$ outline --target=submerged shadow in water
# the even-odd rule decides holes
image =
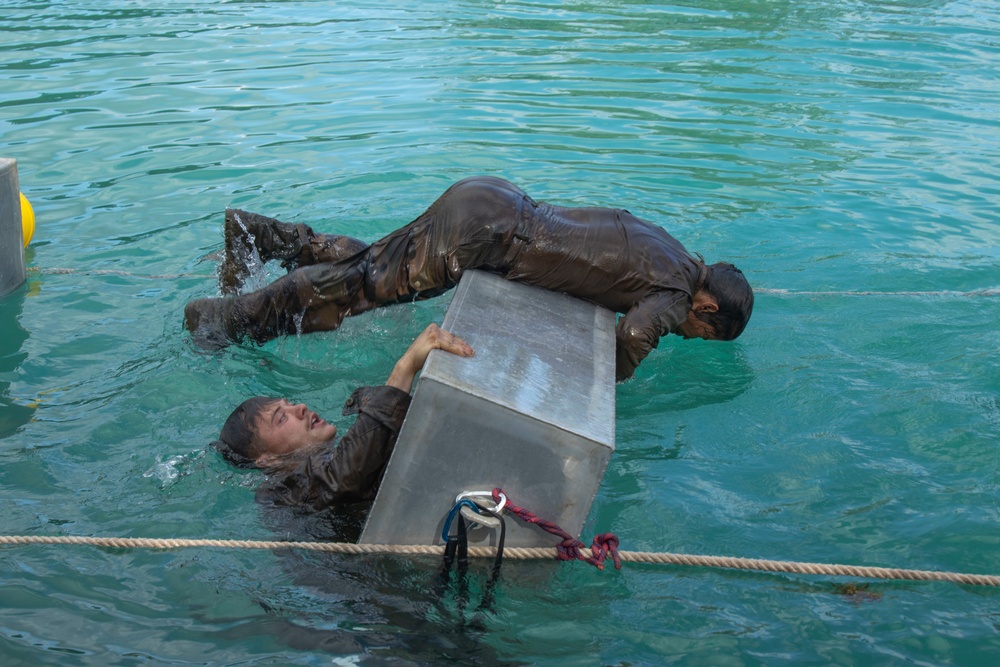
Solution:
[[[442,581],[440,560],[432,557],[400,557],[381,555],[350,555],[288,550],[276,552],[281,570],[289,579],[252,591],[253,600],[268,614],[268,618],[255,617],[223,630],[228,639],[246,640],[265,633],[291,649],[345,657],[353,665],[436,665],[445,661],[490,667],[524,664],[503,659],[487,639],[493,613],[477,610],[489,566],[475,561],[469,567],[468,590]],[[289,508],[260,505],[264,523],[281,539],[304,541],[355,542],[359,538],[370,504],[364,503],[316,513]],[[538,573],[548,577],[548,568],[542,567]],[[295,592],[289,597],[289,585]]]
[[[12,376],[28,356],[22,349],[23,344],[31,334],[20,325],[20,319],[26,294],[25,287],[21,287],[0,299],[0,378]],[[35,409],[17,402],[10,397],[10,382],[0,380],[0,439],[11,436],[32,420]]]
[[[755,375],[738,346],[731,343],[707,342],[681,342],[670,348],[665,347],[645,361],[636,374],[640,377],[619,390],[619,395],[629,406],[629,412],[639,415],[678,411],[726,402],[741,396],[752,385]]]

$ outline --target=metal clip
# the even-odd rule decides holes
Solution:
[[[455,500],[456,504],[466,499],[471,500],[478,506],[492,514],[499,515],[503,510],[507,501],[506,494],[500,493],[500,499],[499,503],[493,502],[492,497],[493,495],[491,491],[467,491],[458,495]]]
[[[506,503],[506,497],[501,493],[501,502],[495,503],[492,498],[492,491],[470,491],[459,494],[456,498],[456,505],[461,504],[461,514],[468,522],[486,527],[495,530],[499,528],[501,523],[499,517]],[[471,502],[486,512],[475,511],[467,505]]]

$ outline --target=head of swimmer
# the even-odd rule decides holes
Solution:
[[[708,266],[704,280],[692,297],[692,306],[685,321],[678,326],[675,332],[685,338],[700,338],[708,340],[733,340],[741,334],[749,321],[752,312],[754,300],[753,291],[743,273],[734,265],[726,263],[717,263]]]
[[[297,453],[308,451],[332,441],[336,435],[337,427],[328,423],[301,403],[295,404],[285,399],[266,397],[253,397],[245,401],[233,411],[223,426],[219,439],[225,447],[220,449],[231,462],[244,466],[267,468],[277,466]]]

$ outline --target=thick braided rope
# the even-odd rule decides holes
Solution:
[[[624,562],[735,569],[815,575],[828,575],[891,580],[940,581],[979,586],[1000,586],[1000,576],[875,567],[678,554],[668,553],[619,551],[619,558]],[[76,536],[0,536],[0,545],[83,545],[110,548],[137,549],[173,549],[199,547],[240,549],[296,549],[347,554],[390,554],[443,556],[444,546],[396,545],[379,545],[339,543],[236,540],[90,537]],[[557,558],[557,548],[508,548],[504,550],[504,558],[523,560]],[[495,548],[470,546],[468,556],[478,558],[495,558]]]

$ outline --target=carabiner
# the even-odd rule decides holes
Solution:
[[[455,501],[457,503],[464,500],[473,500],[480,508],[495,515],[499,515],[502,511],[507,502],[507,498],[502,492],[499,494],[501,499],[499,503],[495,503],[492,499],[493,494],[489,491],[469,491],[458,494]],[[482,503],[483,499],[488,501],[493,505],[489,507]]]
[[[477,513],[481,513],[479,507],[470,500],[463,499],[455,504],[453,508],[449,511],[442,529],[442,541],[447,544],[450,538],[449,535],[451,525],[457,513],[464,507],[468,507]]]

